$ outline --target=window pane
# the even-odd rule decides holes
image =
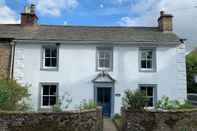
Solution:
[[[147,51],[147,57],[148,59],[152,59],[152,51]]]
[[[56,95],[56,85],[51,85],[50,88],[50,95]]]
[[[43,85],[43,95],[49,95],[49,86],[47,85]]]
[[[109,61],[110,57],[110,52],[105,52],[105,59],[108,59]]]
[[[50,58],[45,58],[45,65],[46,67],[50,67]]]
[[[50,105],[55,105],[56,103],[56,96],[51,96],[50,99]]]
[[[149,96],[153,96],[153,88],[149,87],[149,89],[147,86],[147,95]]]
[[[147,60],[147,68],[152,68],[152,61],[151,60]]]
[[[53,64],[50,66],[55,67],[56,67],[57,63],[57,59],[55,58],[51,58],[52,62],[51,64]]]
[[[101,60],[103,59],[99,60],[99,67],[105,67],[105,60]]]
[[[101,68],[109,68],[111,67],[110,63],[111,64],[110,62],[112,58],[111,54],[112,52],[112,50],[106,49],[99,49],[98,52],[99,50],[98,61],[98,67]]]
[[[43,106],[48,106],[49,104],[49,96],[43,96],[43,103],[42,101]]]
[[[51,49],[52,51],[52,57],[57,57],[57,48],[53,48]]]
[[[153,106],[153,96],[154,98],[153,94],[154,96],[153,91],[154,88],[150,86],[151,87],[147,86],[145,87],[140,87],[140,90],[143,92],[145,92],[145,96],[149,97],[148,98],[148,99],[147,103],[148,101],[147,106]]]
[[[149,106],[153,106],[153,98],[149,98],[148,105]]]
[[[45,48],[45,57],[50,57],[50,48]]]
[[[110,68],[110,63],[109,59],[107,59],[104,61],[105,65],[104,67],[106,68]]]
[[[146,60],[142,60],[141,63],[141,68],[147,68],[146,65]]]
[[[99,58],[105,58],[105,53],[103,51],[99,51]]]

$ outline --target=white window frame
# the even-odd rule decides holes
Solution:
[[[43,105],[43,96],[48,96],[50,100],[50,97],[54,97],[55,95],[56,99],[56,104],[58,101],[58,85],[60,84],[56,83],[41,83],[40,86],[40,108],[43,109],[49,109],[53,107],[54,106],[48,105],[49,106]],[[54,95],[50,95],[50,89],[49,91],[49,95],[43,95],[43,90],[44,86],[43,88],[44,85],[51,86],[56,86],[56,94]]]
[[[140,47],[139,50],[139,71],[142,72],[156,72],[156,48],[154,47]],[[152,58],[147,58],[147,57],[143,60],[147,61],[151,61],[151,63],[152,67],[150,68],[142,68],[142,65],[141,64],[143,59],[142,58],[142,52],[145,51],[152,51]]]
[[[113,69],[113,48],[111,47],[97,47],[97,49],[96,53],[97,51],[96,56],[96,70],[99,71],[112,71]],[[106,60],[106,58],[101,58],[100,57],[100,52],[102,52],[107,53],[105,52],[109,53],[109,67],[101,67],[100,65],[100,61],[101,59]],[[105,55],[103,56],[105,57]]]
[[[45,70],[58,70],[59,60],[59,47],[55,45],[47,45],[49,46],[45,45],[42,47],[42,60],[41,64],[42,68],[40,69]],[[45,57],[45,55],[46,51],[45,53],[46,48],[54,49],[58,50],[55,52],[57,52],[56,57]],[[50,58],[51,59],[56,58],[56,66],[55,67],[49,66],[45,66],[45,60],[46,58]]]

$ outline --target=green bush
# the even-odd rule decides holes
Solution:
[[[195,51],[186,56],[186,61],[187,77],[187,87],[188,93],[197,93],[197,89],[196,86],[197,88],[197,83],[195,83],[194,79],[194,75],[196,75],[197,73],[197,51]]]
[[[162,99],[157,102],[156,107],[158,109],[163,109],[167,110],[174,109],[189,109],[193,108],[192,104],[188,101],[186,101],[182,102],[182,103],[176,100],[170,100],[169,97],[162,97]]]
[[[124,108],[128,109],[137,110],[144,110],[145,105],[146,106],[148,98],[147,100],[147,98],[144,94],[144,93],[139,90],[134,91],[128,90],[124,92],[126,93],[125,94],[123,98],[123,100],[122,98]]]
[[[28,97],[29,99],[28,88],[26,86],[22,86],[19,84],[14,80],[0,80],[0,110],[17,111],[25,111],[31,108],[29,104],[27,104]]]
[[[121,130],[123,121],[122,120],[122,116],[118,114],[116,114],[112,117],[114,118],[112,119],[115,125],[117,126],[118,130]]]
[[[92,100],[86,101],[88,100],[83,100],[80,105],[80,109],[95,109],[97,106],[96,102]]]

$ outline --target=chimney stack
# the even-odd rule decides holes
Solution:
[[[160,17],[158,19],[158,24],[160,31],[165,32],[172,32],[173,30],[173,16],[170,14],[165,14],[165,12],[163,11],[160,12]]]
[[[32,4],[29,6],[30,5],[25,6],[23,13],[21,13],[21,25],[24,26],[33,26],[37,25],[38,18],[35,12],[35,6],[36,5]]]

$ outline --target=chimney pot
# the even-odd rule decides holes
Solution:
[[[164,11],[160,11],[160,16],[163,16],[165,12]]]
[[[25,12],[21,13],[21,25],[24,26],[32,26],[37,25],[38,18],[35,12],[35,6],[36,5],[32,4],[27,6],[25,6],[24,11]]]
[[[30,10],[31,14],[35,14],[35,5],[33,4],[31,4]]]
[[[164,11],[160,11],[160,17],[158,19],[158,26],[160,30],[160,31],[165,32],[172,32],[173,30],[173,18],[172,20],[173,16],[170,14],[165,14],[165,12]]]

